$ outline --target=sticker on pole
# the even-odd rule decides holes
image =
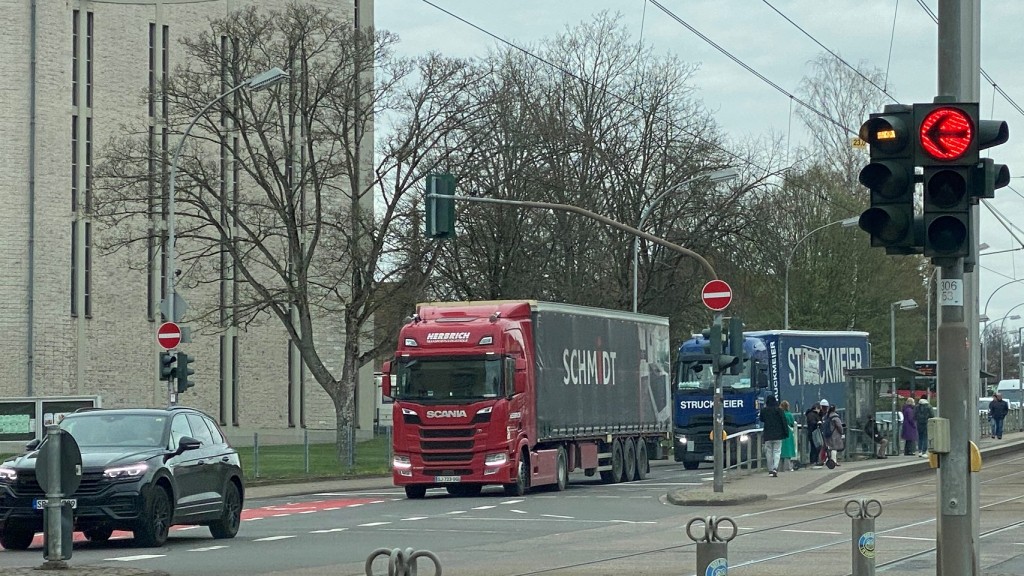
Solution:
[[[179,326],[173,322],[165,322],[159,326],[157,334],[158,344],[166,350],[174,349],[181,341],[181,331]]]
[[[719,280],[711,280],[705,284],[702,290],[701,295],[702,300],[706,307],[713,311],[720,311],[728,307],[732,300],[732,293],[731,288],[725,281]]]

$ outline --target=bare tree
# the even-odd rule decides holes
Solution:
[[[226,265],[240,280],[239,297],[227,307],[226,321],[237,326],[274,320],[284,328],[306,368],[335,404],[339,458],[346,461],[351,449],[346,431],[354,419],[354,394],[358,369],[393,345],[393,331],[372,332],[374,317],[392,301],[415,301],[436,256],[418,237],[417,190],[422,178],[461,145],[456,129],[472,119],[478,107],[464,96],[466,87],[475,83],[474,70],[463,62],[432,54],[413,60],[400,59],[391,52],[397,37],[384,31],[361,30],[321,8],[295,3],[279,13],[246,9],[211,23],[209,31],[182,41],[190,65],[177,68],[165,92],[174,113],[171,124],[176,131],[228,87],[272,66],[286,67],[292,73],[288,84],[258,95],[243,92],[202,114],[180,160],[177,191],[179,250],[186,283],[220,282]],[[145,128],[125,127],[125,135],[103,149],[97,209],[111,228],[107,250],[150,239],[151,186],[166,158],[164,151],[150,152]],[[341,369],[333,374],[318,347],[329,333],[339,333],[344,348]],[[199,312],[197,321],[220,328],[224,310],[213,305]],[[235,186],[225,186],[226,173],[218,157],[227,159]]]

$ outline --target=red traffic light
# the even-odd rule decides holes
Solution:
[[[919,137],[922,150],[932,158],[942,161],[951,161],[959,159],[967,153],[975,137],[973,123],[969,114],[959,107],[940,107],[929,112],[919,124]]]

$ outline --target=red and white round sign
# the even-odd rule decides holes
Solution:
[[[732,300],[732,294],[731,287],[724,281],[715,279],[710,281],[705,284],[702,290],[701,295],[703,303],[710,309],[714,311],[720,311],[728,307]]]
[[[173,322],[165,322],[159,326],[157,334],[158,344],[166,350],[170,350],[178,346],[181,340],[181,331],[178,325]]]

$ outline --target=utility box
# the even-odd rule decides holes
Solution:
[[[950,452],[950,435],[949,420],[944,418],[932,418],[927,421],[928,441],[928,451],[935,453],[941,453],[945,454]]]

